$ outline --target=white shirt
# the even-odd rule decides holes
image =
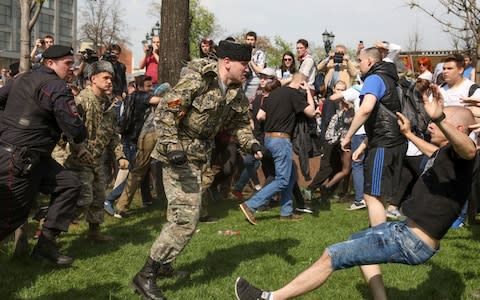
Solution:
[[[346,102],[353,103],[354,107],[354,111],[357,112],[359,109],[360,105],[360,101],[359,94],[360,96],[360,91],[363,85],[355,85],[342,92],[341,93],[343,97]],[[357,135],[366,134],[365,129],[363,124],[355,133],[355,135]]]

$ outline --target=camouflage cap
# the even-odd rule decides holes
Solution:
[[[225,58],[227,57],[232,60],[237,61],[250,61],[252,53],[252,47],[247,44],[243,44],[222,40],[219,44],[217,51],[217,56],[220,58]]]

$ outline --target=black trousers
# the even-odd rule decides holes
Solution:
[[[51,195],[48,212],[47,212],[44,225],[45,228],[62,231],[67,231],[69,224],[73,219],[80,190],[80,182],[74,173],[65,169],[49,156],[42,157],[38,163],[32,168],[32,172],[28,176],[24,177],[16,176],[14,167],[12,163],[13,154],[0,147],[0,240],[2,240],[12,233],[27,220],[31,208],[39,193],[47,194]]]
[[[332,177],[341,170],[342,163],[341,162],[341,151],[340,143],[336,143],[332,145],[325,143],[322,146],[322,155],[320,159],[320,167],[318,171],[309,185],[308,188],[310,191],[314,191],[319,188],[325,180]]]

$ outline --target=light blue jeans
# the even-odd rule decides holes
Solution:
[[[253,211],[254,211],[263,205],[267,204],[272,196],[274,196],[277,192],[281,192],[281,207],[280,216],[287,216],[291,215],[293,210],[292,189],[294,183],[296,179],[295,170],[293,166],[292,153],[292,145],[289,139],[281,138],[273,138],[265,136],[265,146],[271,153],[274,160],[275,168],[275,179],[255,194],[247,201],[244,203]]]
[[[364,182],[364,168],[363,166],[364,154],[361,155],[361,161],[357,162],[352,160],[352,178],[355,194],[355,202],[360,202],[363,200]],[[367,135],[364,134],[361,134],[352,136],[351,147],[352,153],[358,148]]]
[[[412,232],[407,225],[406,220],[398,222],[387,222],[357,233],[352,235],[348,241],[329,246],[326,250],[332,261],[332,268],[336,270],[348,268],[355,266],[376,264],[389,263],[398,263],[411,265],[415,265],[423,263],[432,257],[438,251],[427,245]]]

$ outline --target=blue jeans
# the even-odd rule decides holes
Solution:
[[[135,163],[135,159],[137,150],[137,144],[127,140],[123,140],[125,141],[122,141],[123,151],[125,155],[125,157],[129,162],[129,170],[131,171],[133,168]]]
[[[271,153],[274,160],[275,168],[275,179],[259,191],[247,201],[245,203],[250,209],[254,211],[263,205],[267,204],[272,196],[274,196],[277,192],[281,192],[281,207],[280,216],[287,216],[291,215],[293,210],[292,189],[294,183],[296,179],[295,170],[293,166],[292,153],[292,145],[289,139],[281,138],[273,138],[265,136],[265,146]]]
[[[361,155],[361,161],[357,162],[352,160],[352,178],[355,194],[355,202],[360,202],[363,200],[364,182],[364,170],[363,166],[364,154]],[[352,137],[351,143],[352,153],[358,148],[367,135],[364,134],[359,134]]]
[[[116,187],[106,196],[105,201],[110,201],[108,202],[114,203],[121,195],[126,185],[127,181],[127,179],[126,179],[122,182]]]
[[[258,169],[260,165],[260,161],[256,160],[253,155],[249,154],[244,157],[243,164],[244,167],[234,188],[236,192],[237,191],[243,191],[243,190],[249,179],[252,179],[253,183],[258,186],[259,182],[259,181],[257,173],[257,169]]]
[[[326,250],[331,258],[333,270],[345,269],[355,266],[388,263],[399,263],[411,265],[415,265],[423,263],[432,257],[438,251],[427,245],[410,230],[405,221],[399,222],[387,222],[357,233],[352,235],[348,241],[329,246]]]

